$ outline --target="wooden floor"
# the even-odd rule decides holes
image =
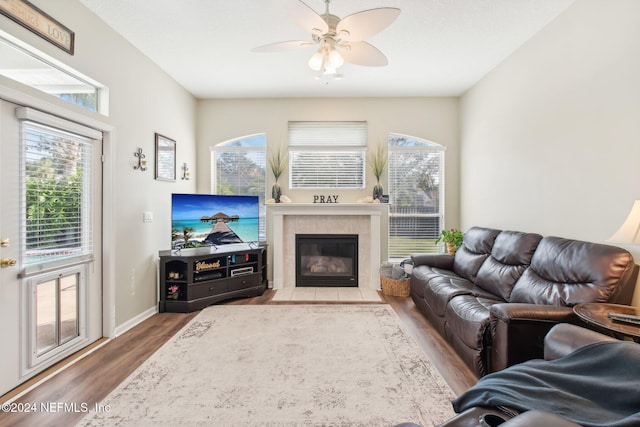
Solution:
[[[14,401],[13,407],[5,405],[0,413],[0,426],[47,426],[72,426],[84,417],[86,408],[91,409],[153,353],[195,316],[198,312],[186,314],[166,313],[157,314],[77,361]],[[382,295],[383,300],[392,306],[418,344],[433,362],[456,394],[463,392],[478,380],[475,376],[451,350],[447,344],[416,309],[411,299]],[[267,304],[294,304],[294,302],[272,302],[274,290],[267,290],[261,297],[234,300],[224,303],[228,305]],[[0,402],[4,402],[16,394],[9,393],[0,398]],[[8,409],[23,409],[21,413],[7,412]]]

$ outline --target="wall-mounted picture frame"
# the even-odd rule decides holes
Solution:
[[[163,181],[176,181],[176,141],[155,132],[155,179]]]

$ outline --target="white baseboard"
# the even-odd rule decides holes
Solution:
[[[150,308],[120,325],[115,328],[115,337],[116,337],[126,332],[131,329],[145,320],[158,313],[158,306],[156,305]]]

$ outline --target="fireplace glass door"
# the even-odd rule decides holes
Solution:
[[[358,236],[343,234],[334,235],[314,234],[296,234],[296,286],[333,287],[358,287]]]

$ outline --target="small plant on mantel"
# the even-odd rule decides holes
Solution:
[[[280,146],[277,151],[271,155],[269,159],[269,163],[270,167],[275,179],[275,182],[272,188],[272,197],[276,203],[280,203],[280,198],[282,194],[281,189],[279,182],[279,178],[285,170],[287,165],[287,160],[286,155],[283,154]]]
[[[373,200],[379,199],[384,194],[384,190],[380,182],[381,177],[385,171],[388,163],[388,160],[386,152],[380,143],[372,154],[369,161],[369,164],[376,179],[376,183],[373,190]]]
[[[442,230],[440,235],[436,241],[436,243],[443,242],[446,246],[448,254],[454,255],[458,248],[462,245],[464,236],[461,230],[452,228],[447,230]]]

